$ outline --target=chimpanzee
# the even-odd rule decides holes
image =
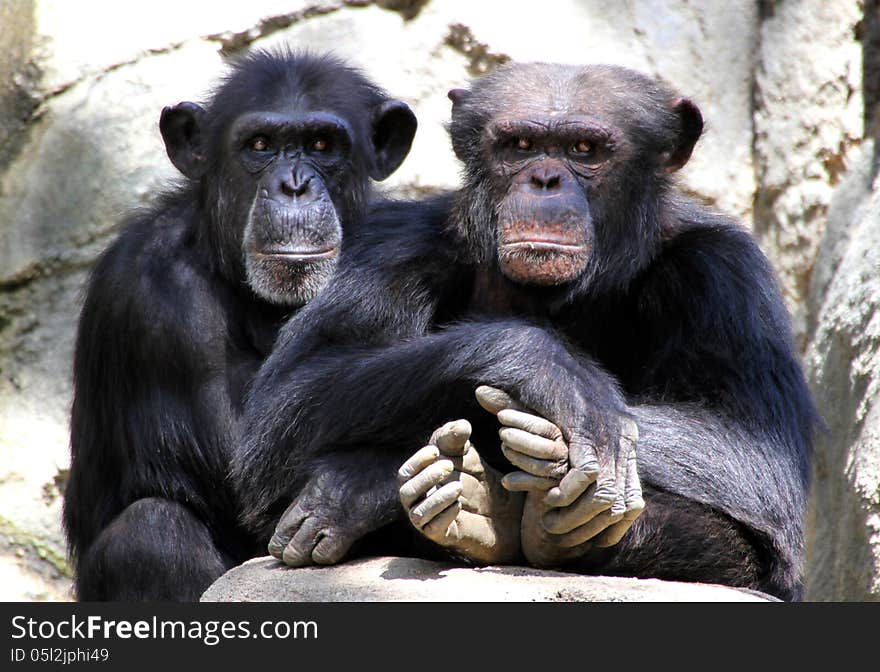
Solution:
[[[483,562],[529,562],[585,572],[712,582],[755,588],[789,600],[801,596],[802,531],[813,433],[818,420],[795,353],[790,328],[770,267],[750,235],[738,223],[677,193],[671,176],[687,162],[704,124],[696,104],[657,81],[622,67],[508,63],[464,90],[452,90],[452,147],[464,165],[464,185],[456,194],[418,203],[388,204],[347,252],[329,288],[284,327],[246,402],[247,433],[232,463],[247,527],[267,533],[282,514],[268,549],[290,565],[337,562],[355,540],[393,521],[410,520],[423,536],[468,559]]]
[[[169,158],[186,179],[149,209],[132,217],[92,271],[79,325],[74,364],[75,391],[71,433],[72,462],[63,516],[76,573],[76,591],[81,600],[195,600],[219,574],[264,548],[238,522],[235,497],[227,479],[228,461],[237,436],[245,391],[287,317],[317,295],[335,269],[343,240],[364,219],[370,179],[383,180],[399,166],[411,147],[417,120],[405,104],[392,99],[354,68],[333,57],[279,50],[254,51],[236,61],[206,107],[188,101],[163,109],[159,124]]]

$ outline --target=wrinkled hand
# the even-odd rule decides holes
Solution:
[[[482,408],[495,414],[503,426],[499,433],[503,442],[502,449],[508,460],[521,470],[504,476],[503,484],[508,490],[529,492],[525,505],[521,529],[523,552],[532,564],[551,565],[574,559],[584,552],[583,545],[611,546],[619,541],[644,509],[644,502],[637,470],[635,447],[638,436],[637,425],[627,417],[619,418],[618,449],[624,458],[623,486],[604,487],[598,481],[599,470],[595,451],[585,454],[586,459],[576,460],[557,425],[529,412],[503,391],[483,385],[475,393]]]
[[[430,540],[475,561],[487,563],[513,562],[520,554],[520,525],[523,497],[520,493],[509,492],[502,487],[500,474],[483,461],[469,440],[472,426],[465,420],[457,420],[444,425],[433,433],[428,445],[418,451],[401,466],[398,474],[400,500],[412,524]]]

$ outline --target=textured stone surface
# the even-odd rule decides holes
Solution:
[[[818,406],[828,425],[828,433],[820,438],[815,463],[808,541],[808,575],[807,600],[880,600],[880,182],[875,181],[871,190],[865,178],[873,161],[873,143],[866,146],[860,166],[840,188],[828,225],[827,252],[820,257],[823,281],[815,289],[819,303],[815,332],[806,357]]]
[[[862,52],[856,29],[862,16],[860,0],[782,0],[763,3],[767,15],[761,25],[759,66],[755,78],[755,132],[754,147],[759,188],[755,205],[755,230],[764,249],[774,261],[800,343],[804,344],[806,325],[805,301],[813,264],[822,235],[833,190],[847,168],[852,151],[863,137]]]
[[[202,596],[202,601],[272,601],[353,602],[389,601],[464,602],[736,602],[776,601],[770,597],[759,593],[713,585],[611,577],[590,577],[519,567],[462,568],[418,559],[387,557],[353,561],[334,567],[288,568],[273,558],[254,559],[228,572],[214,583]]]

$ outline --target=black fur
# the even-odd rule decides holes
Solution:
[[[227,131],[246,113],[271,113],[288,121],[285,132],[298,133],[300,116],[318,112],[336,115],[347,124],[352,137],[344,168],[325,175],[320,162],[293,150],[265,162],[284,171],[313,170],[312,190],[330,204],[316,222],[297,216],[301,203],[291,197],[271,234],[275,244],[297,246],[327,222],[331,210],[346,231],[358,226],[365,214],[369,175],[394,169],[397,158],[383,159],[373,137],[374,124],[384,106],[396,103],[395,114],[409,112],[355,70],[334,58],[285,52],[254,52],[236,63],[205,108],[186,102],[163,111],[161,127],[171,159],[188,178],[151,208],[131,218],[92,271],[79,324],[74,366],[75,389],[71,434],[72,463],[63,516],[80,600],[194,600],[226,569],[256,554],[262,546],[240,523],[234,492],[227,481],[228,461],[238,435],[244,395],[255,371],[270,351],[280,325],[300,303],[261,295],[248,276],[244,261],[250,253],[245,241],[251,203],[266,183],[265,172],[244,170],[243,148],[230,142]],[[415,127],[413,117],[408,128],[401,123],[400,160],[406,155]],[[294,265],[288,281],[308,284],[311,270]],[[255,229],[273,223],[254,222]]]
[[[645,512],[616,547],[588,551],[568,568],[579,571],[714,582],[759,589],[789,600],[800,597],[803,526],[813,432],[817,418],[794,351],[788,319],[768,263],[749,234],[739,224],[675,193],[665,165],[674,170],[687,160],[702,124],[695,106],[648,79],[623,69],[509,66],[477,82],[471,92],[454,96],[452,143],[465,163],[465,185],[459,194],[422,203],[387,204],[344,253],[342,265],[329,287],[282,330],[277,347],[256,379],[247,406],[248,430],[232,470],[244,501],[245,525],[266,539],[292,496],[309,503],[303,506],[306,553],[323,540],[336,540],[335,549],[312,553],[312,562],[335,562],[353,541],[401,516],[396,494],[395,471],[441,423],[464,416],[474,424],[473,443],[500,468],[510,470],[490,446],[498,446],[497,424],[473,402],[473,387],[486,383],[506,390],[574,436],[615,431],[606,418],[628,413],[639,424],[638,463],[648,505]],[[494,112],[539,101],[543,91],[572,91],[585,79],[598,109],[615,124],[621,168],[614,180],[583,179],[596,239],[592,260],[577,280],[556,287],[530,287],[509,282],[498,270],[496,231],[501,186],[487,154],[483,129]]]

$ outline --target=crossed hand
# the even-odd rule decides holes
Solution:
[[[432,541],[477,561],[488,563],[515,563],[522,553],[532,565],[551,566],[572,560],[594,545],[602,547],[617,544],[645,507],[634,454],[639,430],[629,417],[620,417],[619,446],[626,460],[604,481],[599,466],[605,454],[603,445],[594,445],[582,455],[572,455],[561,428],[524,408],[503,391],[483,385],[476,390],[477,402],[500,421],[501,450],[517,470],[503,476],[486,463],[470,442],[471,424],[465,420],[453,420],[435,431],[426,446],[415,453],[399,469],[400,499],[413,525]]]

